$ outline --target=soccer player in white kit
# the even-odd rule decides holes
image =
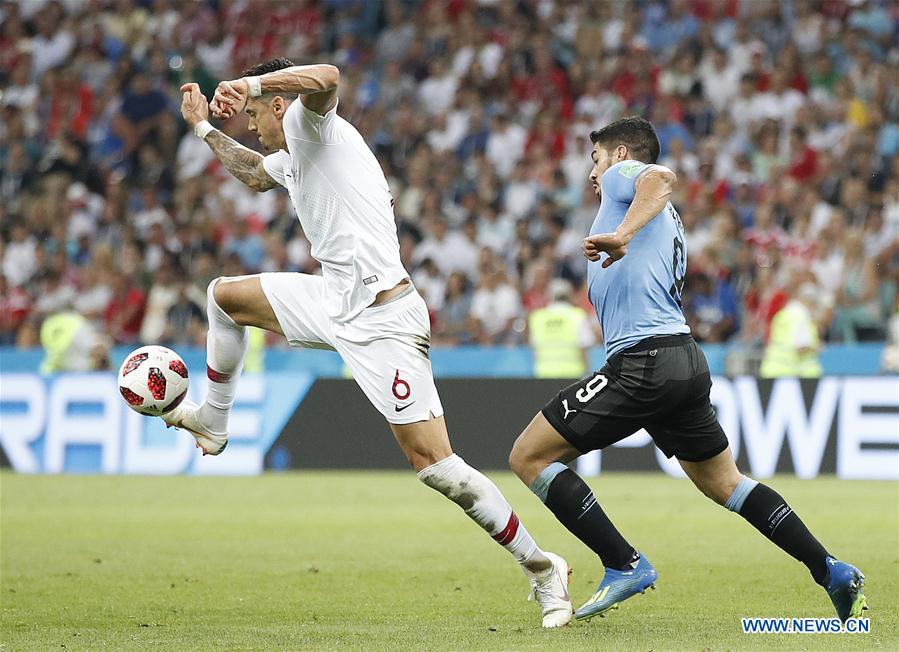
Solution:
[[[228,420],[247,346],[247,325],[283,334],[293,346],[337,349],[366,396],[383,415],[420,480],[449,498],[516,558],[528,578],[543,615],[543,627],[560,627],[571,621],[572,607],[567,588],[569,569],[564,559],[540,549],[496,486],[452,451],[429,361],[430,331],[427,308],[401,263],[391,195],[379,163],[357,130],[337,114],[339,70],[330,64],[297,66],[285,59],[273,59],[246,72],[242,78],[220,83],[209,106],[196,83],[182,85],[182,115],[195,134],[207,143],[231,175],[260,193],[280,185],[287,189],[315,257],[321,263],[322,277],[297,273],[270,273],[214,280],[208,287],[207,397],[200,406],[186,402],[163,417],[168,424],[190,431],[205,454],[218,455],[226,446]],[[244,109],[249,118],[248,126],[269,154],[265,157],[243,146],[216,129],[207,121],[210,109],[215,117],[227,118]]]

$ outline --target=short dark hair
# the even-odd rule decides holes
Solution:
[[[256,65],[243,71],[241,77],[257,76],[273,72],[291,67],[295,65],[289,58],[275,58]],[[298,97],[298,93],[289,93],[280,92],[276,93],[264,93],[262,97],[270,97],[279,96],[292,101]]]
[[[246,70],[241,73],[241,77],[257,76],[291,67],[295,65],[292,61],[286,58],[276,58],[261,63]]]
[[[615,147],[621,144],[625,145],[634,159],[646,163],[655,164],[660,154],[660,144],[652,124],[644,118],[637,116],[629,116],[615,121],[600,129],[590,133],[591,142],[595,144],[599,143],[602,148]]]

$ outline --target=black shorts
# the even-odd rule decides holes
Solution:
[[[644,427],[656,445],[667,456],[693,462],[705,461],[726,449],[728,442],[710,402],[711,377],[705,356],[688,334],[649,338],[612,356],[599,371],[563,389],[542,410],[543,415],[566,440],[583,453],[605,448]]]

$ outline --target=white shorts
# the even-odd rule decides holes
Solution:
[[[311,348],[326,348],[336,350],[350,369],[354,378],[369,400],[391,424],[407,424],[442,416],[443,410],[434,382],[428,351],[430,344],[430,323],[425,301],[414,291],[381,305],[367,308],[347,323],[334,322],[324,311],[323,278],[306,274],[284,272],[260,274],[262,288],[290,345]]]

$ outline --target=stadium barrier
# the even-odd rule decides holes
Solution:
[[[526,346],[495,347],[462,346],[450,348],[431,348],[431,362],[436,377],[470,377],[527,378],[533,375],[534,362],[532,350]],[[861,343],[852,345],[827,345],[821,352],[821,363],[825,375],[878,375],[884,346],[879,343]],[[269,349],[265,358],[265,369],[271,372],[293,372],[312,373],[319,377],[343,377],[343,363],[335,352],[321,350],[281,349]],[[760,350],[736,344],[702,344],[702,349],[707,358],[711,373],[715,375],[752,375],[746,358],[759,358]],[[17,349],[0,347],[0,369],[5,372],[29,372],[38,370],[44,355],[41,349]],[[204,369],[206,350],[202,347],[177,347],[179,353],[190,368]],[[601,345],[590,349],[590,368],[599,369],[607,360]],[[134,347],[117,346],[113,349],[110,357],[113,365],[117,368]]]
[[[4,372],[0,376],[0,464],[25,473],[256,474],[266,469],[403,469],[407,464],[383,420],[351,379],[317,378],[309,373],[273,372],[242,377],[231,421],[231,439],[226,453],[217,457],[200,457],[189,436],[130,410],[121,400],[113,373],[41,375],[33,372]],[[787,472],[804,479],[831,472],[842,478],[899,480],[899,379],[895,376],[830,376],[817,381],[714,376],[712,399],[742,469],[759,478]],[[507,469],[507,456],[515,438],[537,411],[565,381],[512,378],[442,378],[438,383],[455,449],[479,469]],[[589,476],[608,470],[681,472],[675,461],[664,459],[643,430],[603,452],[584,456],[578,462],[579,470]],[[198,401],[206,391],[203,373],[192,373],[190,397]]]

